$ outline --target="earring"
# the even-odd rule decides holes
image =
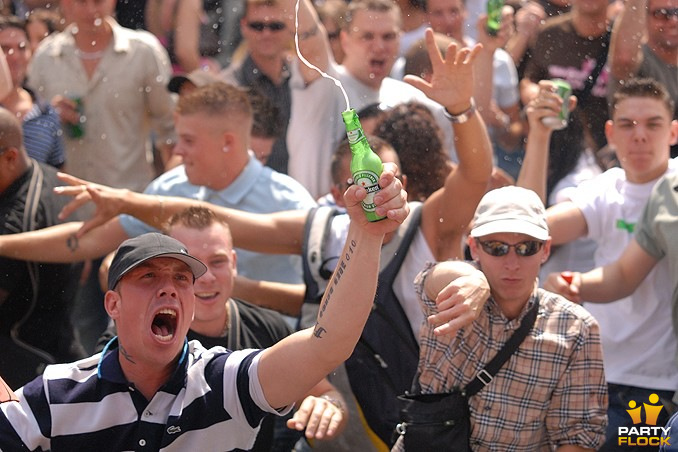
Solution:
[[[223,152],[226,153],[230,151],[230,150],[229,146],[224,146],[222,149]]]

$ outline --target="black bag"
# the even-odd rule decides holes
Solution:
[[[414,377],[412,394],[407,393],[398,397],[401,410],[401,422],[396,426],[395,433],[403,437],[404,451],[409,452],[445,452],[470,452],[470,414],[468,399],[490,383],[501,367],[519,347],[533,326],[537,316],[539,304],[536,299],[534,304],[523,318],[519,327],[511,336],[497,354],[475,377],[463,390],[458,388],[446,393],[437,393],[421,394],[418,378],[419,374]]]
[[[469,440],[470,436],[470,416],[467,397],[464,391],[457,390],[446,393],[424,394],[406,394],[398,397],[401,408],[401,422],[396,428],[396,432],[403,436],[403,444],[406,452],[452,451],[459,452],[470,452]]]

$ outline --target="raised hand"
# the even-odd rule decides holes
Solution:
[[[457,43],[451,43],[448,48],[444,59],[436,45],[433,31],[429,27],[426,31],[426,45],[432,65],[432,75],[430,83],[414,75],[405,76],[404,81],[421,90],[431,99],[441,104],[452,114],[459,114],[469,108],[473,90],[473,62],[483,46],[478,44],[471,48],[463,48],[459,49]]]
[[[375,222],[369,222],[364,214],[360,203],[367,195],[365,189],[356,185],[349,186],[344,195],[344,200],[347,211],[351,218],[351,221],[359,225],[367,232],[374,235],[383,235],[396,230],[399,225],[403,222],[409,213],[409,206],[407,202],[407,194],[403,188],[400,180],[395,177],[397,173],[397,165],[390,163],[384,163],[384,169],[380,177],[379,182],[381,189],[374,197],[374,201],[377,207],[375,212],[380,215],[386,215],[385,219]]]
[[[527,114],[530,130],[546,132],[550,134],[551,130],[541,122],[544,117],[555,117],[560,113],[563,102],[569,102],[568,108],[571,112],[577,105],[577,100],[575,96],[570,96],[568,100],[563,100],[558,94],[555,86],[551,80],[543,80],[538,83],[539,89],[538,94],[527,104],[525,112]]]
[[[544,289],[559,294],[576,303],[581,303],[580,288],[582,280],[580,272],[565,272],[561,273],[550,273],[543,285]]]
[[[58,173],[59,178],[69,186],[55,187],[54,192],[61,195],[71,196],[74,198],[59,212],[59,218],[63,220],[67,218],[77,210],[91,200],[96,206],[96,210],[93,216],[83,224],[76,234],[78,238],[82,237],[85,233],[105,223],[122,212],[123,199],[129,192],[129,190],[123,189],[117,189],[103,185],[94,183],[63,173]]]

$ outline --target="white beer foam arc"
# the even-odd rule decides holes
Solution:
[[[332,80],[336,86],[340,89],[342,93],[346,103],[346,111],[350,110],[350,106],[348,97],[346,92],[343,86],[339,80],[335,78],[324,72],[320,69],[305,59],[301,52],[299,46],[298,25],[298,15],[300,3],[300,0],[297,0],[295,4],[295,34],[294,38],[296,52],[301,61],[308,67],[316,71],[323,77]]]

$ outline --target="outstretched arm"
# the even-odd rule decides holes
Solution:
[[[376,289],[381,245],[385,234],[394,231],[406,217],[409,210],[406,203],[406,193],[402,191],[400,181],[396,179],[394,171],[386,169],[381,175],[380,182],[382,189],[374,198],[378,213],[386,213],[387,219],[372,223],[368,222],[359,203],[366,195],[365,188],[353,185],[347,190],[344,197],[351,222],[340,260],[321,302],[315,327],[300,331],[284,339],[262,353],[258,369],[258,375],[266,398],[270,405],[276,407],[286,406],[302,397],[311,388],[350,356],[359,338],[371,309]],[[305,372],[297,372],[301,367]]]
[[[462,257],[461,238],[472,217],[478,202],[487,189],[492,171],[492,148],[485,126],[479,114],[475,111],[465,123],[453,124],[456,147],[459,163],[456,169],[447,177],[444,187],[434,193],[426,200],[422,214],[422,229],[430,248],[438,260]],[[430,83],[418,77],[409,75],[405,77],[405,81],[420,89],[431,99],[443,105],[450,114],[457,115],[470,109],[472,104],[473,82],[473,63],[482,47],[478,45],[471,49],[467,48],[458,49],[456,44],[450,44],[444,59],[435,44],[433,31],[429,28],[426,32],[426,42],[433,71]]]
[[[560,294],[573,301],[579,303],[583,300],[594,302],[611,302],[631,295],[654,267],[658,261],[644,250],[634,238],[629,244],[619,259],[603,267],[596,268],[586,273],[573,272],[571,276],[572,282],[567,281],[562,273],[555,273],[549,274],[544,284],[545,289]]]
[[[616,79],[621,81],[629,78],[636,74],[643,59],[641,46],[644,38],[647,24],[647,0],[625,0],[623,9],[615,21],[610,40],[610,49],[608,57],[608,62],[612,76]]]
[[[532,0],[528,0],[515,14],[515,32],[508,41],[505,48],[512,58],[516,66],[520,65],[527,50],[533,44],[542,23],[546,18],[546,14],[542,5],[538,2]]]
[[[477,20],[476,27],[478,42],[482,45],[482,49],[476,58],[474,72],[473,96],[477,105],[478,110],[485,123],[489,125],[493,125],[495,113],[491,107],[493,96],[494,53],[497,49],[505,46],[507,41],[513,32],[513,9],[509,6],[502,7],[502,15],[500,29],[496,35],[490,35],[487,31],[487,13],[480,14]]]
[[[552,130],[542,123],[543,118],[557,116],[561,109],[563,101],[557,93],[554,83],[546,79],[539,82],[537,95],[530,100],[526,107],[526,112],[528,119],[529,127],[524,158],[517,182],[518,186],[532,190],[538,194],[544,203],[546,203],[546,193],[549,158],[549,147]],[[571,111],[576,105],[576,98],[572,95],[568,101]]]
[[[116,249],[118,245],[128,237],[116,217],[82,237],[75,235],[83,223],[73,222],[58,225],[34,231],[0,236],[0,256],[21,260],[40,262],[75,262],[100,257]]]
[[[201,60],[199,46],[201,21],[204,15],[203,4],[202,0],[183,0],[178,2],[174,24],[174,31],[175,37],[174,41],[175,49],[175,54],[179,64],[186,74],[196,69],[200,68]]]
[[[56,189],[61,194],[75,197],[62,211],[61,216],[66,217],[90,200],[94,202],[97,208],[93,217],[85,223],[79,232],[79,236],[120,214],[129,214],[158,229],[162,229],[172,215],[192,206],[203,206],[212,210],[229,224],[235,245],[240,248],[274,254],[300,254],[304,226],[308,212],[304,210],[287,211],[268,214],[255,214],[185,198],[142,194],[123,189],[116,189],[98,184],[91,183],[60,172],[59,178],[71,186]]]

